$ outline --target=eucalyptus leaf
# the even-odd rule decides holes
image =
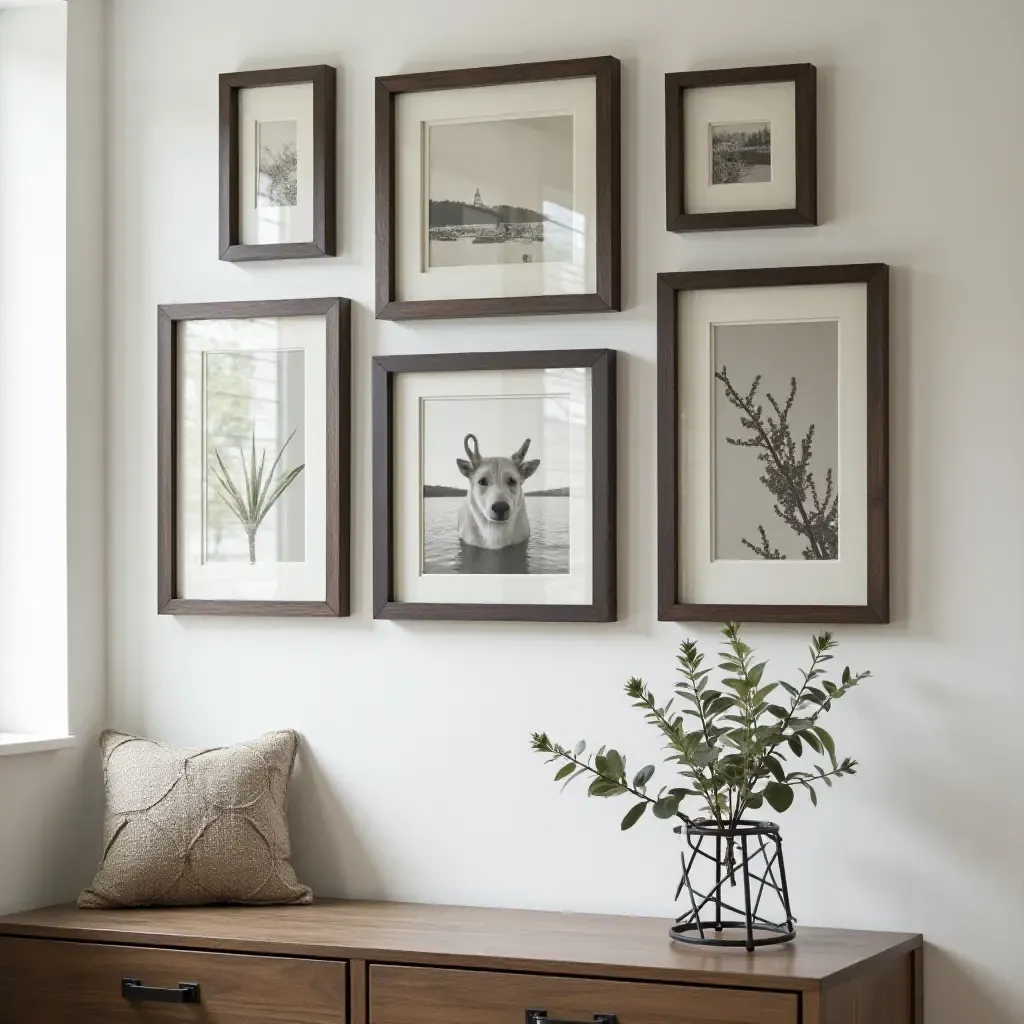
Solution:
[[[622,820],[620,827],[623,831],[627,830],[633,826],[642,817],[648,806],[647,802],[641,802],[634,805],[626,814]]]

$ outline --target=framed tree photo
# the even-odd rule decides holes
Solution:
[[[668,230],[678,232],[732,228],[817,224],[816,95],[816,68],[810,64],[799,64],[666,74],[666,169]]]
[[[343,298],[165,305],[158,312],[158,612],[168,614],[298,615],[339,616],[349,613],[350,301]]]
[[[615,494],[615,353],[608,350],[377,357],[373,364],[374,614],[376,618],[549,621],[613,621],[616,616]]]
[[[392,320],[447,317],[610,311],[620,309],[620,65],[614,57],[596,58],[402,75],[376,79],[377,318]]]
[[[228,262],[331,256],[336,254],[336,69],[327,65],[238,72],[220,75],[220,220],[219,227],[220,259]]]
[[[888,268],[882,264],[661,274],[658,279],[658,415],[659,619],[676,621],[889,622],[888,453]]]

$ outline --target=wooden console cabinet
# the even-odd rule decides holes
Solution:
[[[922,938],[918,935],[802,928],[795,942],[747,952],[679,946],[667,937],[667,920],[325,900],[306,907],[157,909],[89,912],[61,906],[0,918],[0,1020],[8,1024],[540,1024],[546,1020],[604,1024],[922,1024]]]

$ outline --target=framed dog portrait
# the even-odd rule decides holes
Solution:
[[[336,253],[336,176],[335,172],[336,102],[335,68],[327,65],[238,72],[220,75],[220,259],[230,262],[332,256]]]
[[[614,621],[616,614],[615,501],[615,353],[606,349],[567,352],[530,352],[379,357],[373,363],[374,614],[376,618],[567,621]]]
[[[666,140],[667,230],[683,231],[817,224],[816,97],[816,68],[810,64],[800,64],[666,74]]]
[[[165,305],[159,308],[158,373],[158,611],[162,614],[301,615],[340,616],[349,612],[349,478],[350,302],[345,298]]]
[[[620,309],[620,68],[617,58],[597,58],[392,76],[376,79],[377,317],[395,319],[607,311]]]
[[[661,274],[658,280],[658,421],[659,619],[676,620],[878,623],[889,621],[888,454],[888,268],[882,264]]]

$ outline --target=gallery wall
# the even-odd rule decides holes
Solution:
[[[526,741],[538,727],[565,741],[615,742],[638,762],[657,750],[620,688],[635,673],[664,693],[671,684],[676,644],[689,635],[713,643],[714,630],[655,621],[655,273],[669,270],[884,261],[893,265],[891,434],[894,624],[840,629],[841,657],[877,675],[832,716],[841,752],[861,761],[861,773],[827,792],[816,811],[801,799],[783,819],[792,891],[799,923],[923,931],[929,941],[927,990],[932,1024],[1004,1024],[1024,1018],[1018,938],[1024,841],[1016,763],[1024,696],[1014,644],[1024,615],[1020,385],[1024,135],[1019,130],[1024,12],[1016,0],[908,0],[723,2],[584,0],[483,4],[462,0],[386,0],[370,5],[334,0],[111,0],[109,28],[108,638],[111,724],[185,744],[237,741],[269,728],[295,726],[305,738],[293,799],[295,863],[319,894],[670,916],[678,865],[676,837],[652,819],[623,836],[617,826],[625,807],[559,793]],[[374,622],[370,605],[370,359],[374,354],[539,348],[620,349],[620,623],[601,626]],[[623,214],[625,310],[622,314],[407,324],[373,321],[373,76],[382,74],[608,53],[623,59]],[[354,299],[353,616],[345,621],[295,621],[156,616],[156,304],[330,295]],[[820,227],[670,236],[664,229],[663,75],[668,71],[803,61],[819,66]],[[217,73],[324,61],[339,68],[340,255],[336,259],[236,265],[217,262]],[[808,636],[802,627],[756,627],[748,635],[781,672],[793,669]]]

